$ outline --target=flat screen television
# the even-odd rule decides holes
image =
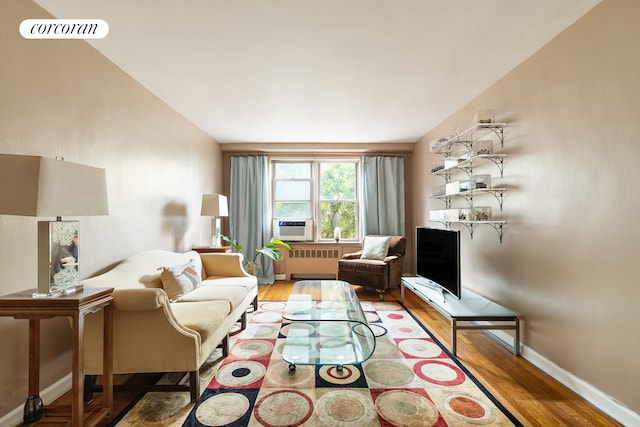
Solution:
[[[440,229],[425,227],[416,227],[416,271],[417,275],[428,280],[427,285],[447,292],[459,299],[461,298],[460,250],[460,230]]]

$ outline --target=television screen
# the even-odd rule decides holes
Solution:
[[[460,260],[460,230],[447,230],[424,227],[417,227],[416,234],[416,271],[417,275],[429,280],[431,284],[439,287],[459,299],[461,295]]]

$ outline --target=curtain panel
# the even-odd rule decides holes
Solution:
[[[243,251],[246,256],[245,264],[254,259],[257,250],[267,245],[270,240],[268,161],[267,156],[231,156],[231,169],[229,202],[230,206],[229,219],[230,238],[237,240],[243,247]],[[256,258],[254,266],[254,275],[258,278],[258,285],[274,283],[275,279],[273,264],[272,260],[261,255]]]
[[[363,216],[364,222],[363,231],[365,236],[374,234],[405,236],[405,201],[404,178],[404,158],[387,156],[364,156],[363,161]]]

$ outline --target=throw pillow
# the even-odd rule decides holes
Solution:
[[[170,267],[160,267],[159,270],[162,270],[161,277],[163,288],[172,302],[179,297],[197,288],[202,282],[197,266],[193,259],[188,262],[181,265]]]
[[[390,237],[386,236],[366,236],[364,240],[362,254],[361,259],[383,260],[387,255],[390,241]]]

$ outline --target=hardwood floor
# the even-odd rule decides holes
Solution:
[[[526,426],[622,426],[613,419],[600,411],[521,357],[516,357],[507,349],[479,331],[459,331],[458,336],[458,357],[462,362],[496,397],[509,410]],[[405,305],[448,349],[450,345],[450,322],[434,309],[408,291],[405,294]],[[287,300],[293,282],[279,281],[272,285],[263,286],[259,290],[259,300]],[[116,414],[126,407],[135,399],[136,393],[126,392],[114,393],[114,410]],[[378,294],[361,287],[355,286],[359,299],[377,301]],[[400,290],[394,290],[384,296],[386,301],[400,300]],[[58,400],[54,404],[66,404],[69,399],[68,394]],[[128,377],[116,376],[115,383],[128,380]],[[96,399],[100,399],[100,394],[96,393]]]

